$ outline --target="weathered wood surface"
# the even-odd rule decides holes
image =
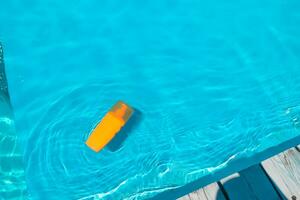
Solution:
[[[226,200],[226,199],[220,189],[219,185],[216,183],[211,183],[213,184],[208,185],[205,187],[191,193],[180,198],[179,200]]]
[[[277,188],[279,192],[283,199],[300,199],[300,153],[295,147],[286,151],[268,159],[268,160],[262,162],[262,165],[272,181]]]

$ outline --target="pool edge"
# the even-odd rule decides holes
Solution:
[[[236,172],[246,169],[278,154],[288,149],[296,146],[300,144],[300,135],[295,137],[275,146],[266,149],[260,152],[258,152],[249,157],[245,157],[239,158],[228,163],[228,165],[220,170],[210,174],[204,176],[196,180],[175,189],[170,189],[158,194],[151,198],[148,199],[152,200],[171,199],[176,199],[188,194],[201,188],[211,183],[215,182]]]

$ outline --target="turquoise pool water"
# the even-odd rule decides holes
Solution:
[[[6,200],[23,199],[27,196],[26,191],[26,186],[24,168],[22,161],[23,161],[23,154],[18,147],[17,142],[18,141],[14,124],[13,115],[9,99],[8,90],[4,66],[2,46],[0,42],[0,200]]]
[[[20,141],[19,146],[24,150],[24,161],[28,190],[31,199],[145,199],[176,190],[196,180],[199,187],[222,176],[260,160],[259,154],[294,138],[300,143],[300,14],[300,2],[295,0],[227,1],[165,0],[139,1],[91,1],[87,2],[71,1],[15,1],[3,1],[0,10],[0,37],[6,48],[6,67],[10,94]],[[122,137],[97,154],[87,148],[83,143],[93,128],[109,108],[119,99],[133,106],[137,111],[129,126],[121,133]],[[273,149],[269,154],[276,153]]]

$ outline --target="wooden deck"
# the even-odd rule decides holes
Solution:
[[[287,200],[300,200],[300,144],[299,146],[292,148],[281,153],[262,162],[261,164],[252,166],[242,171],[233,174],[207,186],[180,198],[179,200]]]

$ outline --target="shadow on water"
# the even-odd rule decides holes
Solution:
[[[142,112],[135,108],[134,107],[134,112],[131,117],[126,124],[120,131],[111,141],[107,146],[108,150],[114,152],[121,148],[125,141],[130,135],[137,126],[139,125],[143,118]]]

